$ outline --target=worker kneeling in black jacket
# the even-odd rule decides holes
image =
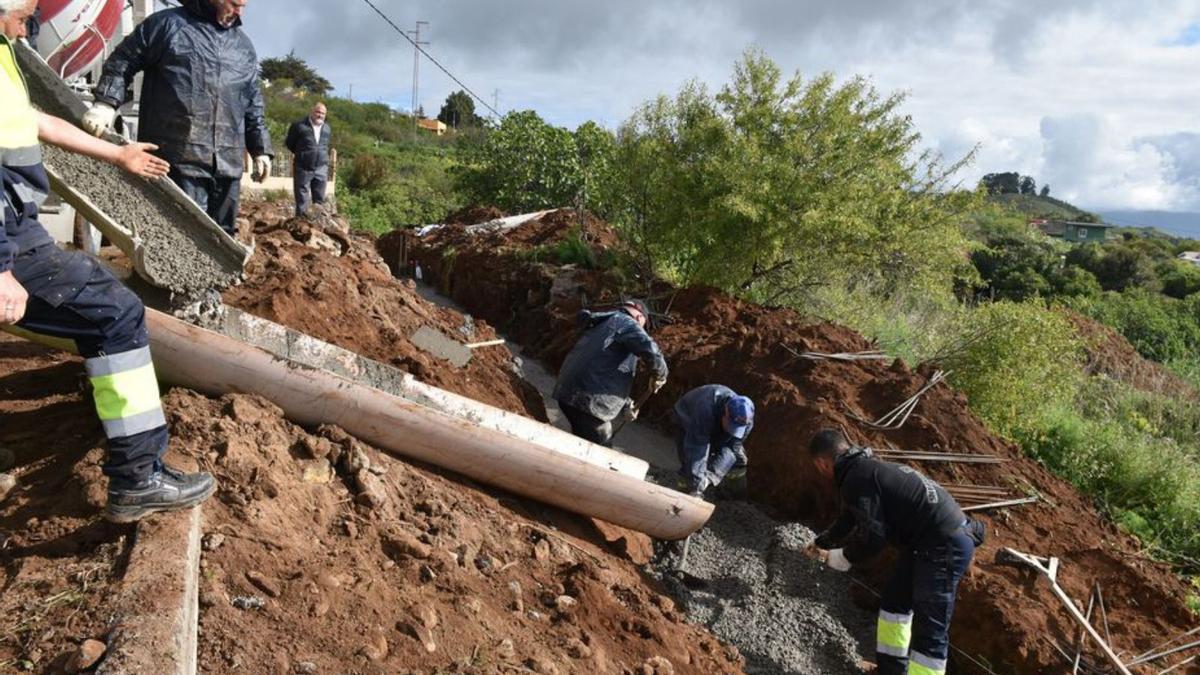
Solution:
[[[953,497],[941,486],[911,468],[874,458],[870,449],[852,447],[839,430],[822,430],[811,439],[810,448],[816,471],[837,484],[843,504],[839,519],[816,539],[815,546],[827,550],[827,565],[838,571],[847,572],[852,565],[869,560],[888,543],[899,549],[900,557],[882,594],[877,631],[877,662],[879,675],[940,675],[946,672],[950,627],[957,587],[983,537],[983,524],[966,518]]]

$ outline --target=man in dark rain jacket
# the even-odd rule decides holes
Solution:
[[[329,168],[331,136],[330,125],[326,122],[327,108],[323,102],[317,102],[308,116],[292,124],[288,132],[285,143],[294,156],[293,175],[294,196],[297,216],[304,215],[311,203],[321,204],[325,203],[325,194]]]
[[[570,424],[575,435],[600,445],[612,446],[612,421],[628,408],[632,411],[630,395],[639,357],[649,361],[654,371],[654,391],[666,383],[668,367],[659,347],[646,331],[648,315],[645,305],[637,300],[625,301],[618,311],[604,312],[579,311],[577,319],[583,333],[562,365],[553,395]]]
[[[909,467],[876,459],[869,448],[852,447],[840,431],[827,429],[816,433],[809,446],[816,472],[837,484],[844,510],[838,520],[816,539],[815,546],[828,550],[826,561],[830,568],[844,572],[874,556],[888,543],[899,551],[898,561],[882,594],[877,629],[877,672],[881,675],[945,675],[947,664],[950,627],[957,587],[984,536],[982,523],[968,519],[952,496],[940,485]]]
[[[169,177],[226,231],[234,235],[245,152],[254,156],[254,179],[261,180],[269,175],[272,154],[260,86],[257,56],[251,41],[241,29],[241,13],[248,0],[183,0],[183,6],[153,13],[120,43],[108,59],[95,92],[96,102],[83,118],[83,128],[99,137],[112,125],[116,109],[126,101],[126,93],[138,71],[144,73],[140,102],[139,140],[160,146],[159,154],[172,165]]]

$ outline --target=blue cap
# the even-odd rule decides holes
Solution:
[[[726,431],[735,438],[744,439],[753,423],[755,409],[752,400],[746,396],[736,395],[727,400],[725,407],[725,415],[723,422]]]

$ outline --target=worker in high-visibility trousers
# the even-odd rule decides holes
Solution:
[[[957,588],[984,536],[983,523],[967,518],[952,496],[941,486],[910,467],[876,459],[869,448],[853,447],[839,430],[818,431],[809,445],[815,471],[838,486],[844,509],[836,522],[816,539],[815,547],[826,550],[826,564],[837,571],[848,572],[852,565],[868,560],[890,543],[900,555],[882,595],[877,628],[877,672],[881,675],[940,675],[946,672],[949,647],[949,632]]]
[[[144,308],[139,299],[87,254],[61,251],[38,220],[39,208],[49,192],[49,179],[42,161],[41,141],[106,162],[147,178],[166,176],[169,164],[149,153],[156,147],[145,144],[115,145],[95,138],[61,119],[39,112],[31,106],[25,82],[17,64],[12,42],[25,36],[27,19],[35,12],[36,0],[0,0],[0,169],[4,223],[0,238],[0,324],[12,324],[31,332],[74,341],[92,385],[95,407],[109,444],[104,473],[110,478],[106,516],[114,522],[131,522],[153,512],[191,507],[209,497],[216,487],[209,473],[183,474],[164,465],[161,458],[168,444],[168,433],[149,347]]]

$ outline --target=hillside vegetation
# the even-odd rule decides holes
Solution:
[[[381,107],[331,100],[330,120],[347,128],[339,143],[353,164],[343,203],[358,226],[376,231],[436,220],[452,208],[476,202],[513,212],[568,205],[588,208],[616,226],[627,247],[599,260],[582,240],[544,253],[562,261],[610,269],[627,280],[629,293],[644,292],[654,275],[682,284],[708,284],[757,303],[787,306],[858,329],[890,353],[914,363],[929,361],[948,369],[980,417],[1090,495],[1157,554],[1194,573],[1200,570],[1200,412],[1196,397],[1137,390],[1132,384],[1084,371],[1088,344],[1065,312],[1068,307],[1114,328],[1141,352],[1200,386],[1200,271],[1173,258],[1178,251],[1200,243],[1131,236],[1079,247],[1045,237],[1027,225],[1032,216],[1094,221],[1095,216],[1050,196],[1027,176],[988,174],[1016,188],[955,190],[949,182],[973,158],[942,158],[924,148],[910,118],[898,112],[904,96],[878,92],[863,78],[787,76],[762,53],[748,52],[736,65],[730,82],[714,92],[695,82],[642,105],[614,132],[588,122],[571,131],[549,124],[533,111],[512,112],[493,126],[443,140],[407,136],[410,119]],[[273,90],[269,95],[272,120],[302,115],[310,98]]]

